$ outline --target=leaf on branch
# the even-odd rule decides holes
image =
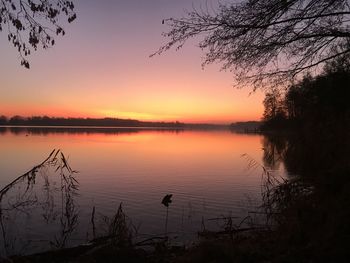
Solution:
[[[21,60],[21,65],[29,69],[29,60],[22,58],[31,54],[31,48],[35,50],[39,47],[46,49],[56,44],[55,40],[52,36],[52,32],[56,33],[56,35],[65,35],[63,28],[58,23],[62,17],[67,17],[69,23],[73,22],[77,17],[74,11],[74,5],[72,1],[62,0],[42,0],[38,1],[28,0],[5,0],[0,2],[0,33],[4,28],[8,28],[8,41],[18,50]],[[6,27],[3,26],[7,23]]]

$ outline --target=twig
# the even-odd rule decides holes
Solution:
[[[50,159],[56,151],[55,148],[50,154],[43,162],[36,166],[31,169],[31,170],[20,176],[10,183],[4,187],[0,190],[0,202],[1,202],[3,195],[15,184],[30,174],[34,173],[48,161],[50,160]],[[59,151],[60,153],[60,150],[57,150],[56,156]]]

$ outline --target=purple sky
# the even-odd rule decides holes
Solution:
[[[215,6],[218,1],[200,0],[191,1],[187,0],[98,0],[74,0],[78,19],[69,25],[63,24],[67,35],[56,39],[56,45],[49,50],[34,52],[30,57],[31,69],[27,70],[20,66],[20,60],[14,48],[8,44],[6,32],[1,32],[0,47],[2,58],[0,64],[1,77],[0,92],[0,114],[11,116],[16,114],[21,115],[77,116],[134,118],[148,120],[176,120],[183,121],[229,123],[235,121],[260,119],[263,109],[262,105],[263,95],[260,91],[249,96],[250,88],[234,89],[232,85],[234,80],[231,72],[220,72],[220,65],[210,65],[203,70],[201,67],[203,52],[197,47],[198,39],[189,42],[179,51],[172,50],[160,56],[149,58],[150,54],[157,50],[166,41],[160,34],[168,28],[160,22],[165,18],[182,16],[185,9],[192,10],[192,5],[198,8],[205,8],[205,4]]]

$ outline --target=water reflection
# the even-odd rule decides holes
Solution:
[[[342,174],[350,172],[350,141],[349,134],[345,131],[337,131],[331,132],[313,131],[304,133],[300,132],[296,133],[280,134],[266,134],[263,138],[263,149],[264,153],[263,160],[266,167],[278,168],[279,165],[283,164],[290,175],[298,175],[306,178],[313,179],[317,176],[318,178],[327,177],[328,174]]]
[[[59,150],[54,150],[43,162],[10,183],[0,190],[0,255],[8,256],[16,254],[20,254],[27,250],[35,252],[36,242],[47,243],[39,245],[43,248],[48,247],[62,248],[66,246],[70,237],[76,228],[78,223],[78,211],[74,199],[77,194],[78,188],[78,183],[74,177],[75,171],[71,169],[63,153]],[[52,228],[52,235],[47,235],[45,240],[36,240],[33,232],[28,236],[23,235],[24,232],[39,231],[39,229],[30,229],[36,225],[45,228]]]
[[[9,243],[14,242],[13,251],[35,252],[51,248],[80,244],[100,234],[107,226],[99,218],[103,215],[112,216],[122,201],[124,205],[125,212],[139,228],[139,233],[144,236],[158,236],[164,233],[164,222],[166,212],[160,203],[165,194],[174,194],[167,223],[167,232],[176,234],[186,241],[191,242],[204,222],[207,229],[218,229],[218,222],[210,219],[217,218],[235,218],[237,225],[247,216],[247,211],[251,211],[259,204],[261,196],[261,171],[246,172],[247,162],[241,157],[244,153],[262,163],[264,159],[271,160],[262,149],[280,149],[267,141],[262,146],[263,136],[256,134],[237,134],[226,131],[127,129],[37,128],[23,127],[21,128],[5,128],[5,132],[0,134],[0,155],[5,157],[0,160],[0,166],[4,175],[0,180],[1,184],[12,181],[15,176],[41,159],[43,154],[53,148],[63,149],[66,155],[70,157],[69,161],[80,173],[72,175],[79,181],[79,196],[73,178],[60,176],[60,169],[47,165],[36,172],[35,183],[26,195],[32,201],[27,209],[20,208],[28,213],[13,210],[3,218],[7,225],[6,232]],[[25,192],[28,183],[24,180],[9,192],[8,198],[19,196],[19,192]],[[90,225],[92,214],[96,215],[94,225]],[[276,165],[276,159],[274,168],[283,169],[283,165]],[[9,224],[14,217],[16,224]],[[13,204],[7,200],[2,204]],[[5,248],[11,252],[10,245]]]
[[[262,140],[263,150],[263,164],[264,166],[269,168],[272,170],[277,170],[284,161],[285,153],[288,147],[288,141],[284,138],[280,136],[273,136],[265,135]]]

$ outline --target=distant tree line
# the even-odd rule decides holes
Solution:
[[[59,127],[136,127],[143,128],[141,127],[157,128],[175,128],[198,129],[225,129],[228,127],[225,125],[214,124],[198,123],[185,123],[177,121],[171,122],[160,122],[142,121],[131,119],[105,118],[69,118],[55,117],[41,116],[23,117],[17,115],[9,118],[3,115],[0,115],[0,126],[36,126]]]
[[[0,125],[17,126],[77,126],[100,127],[183,127],[185,124],[178,122],[148,122],[130,119],[106,118],[69,118],[53,117],[43,116],[23,117],[18,115],[8,118],[5,116],[0,116]]]
[[[325,66],[322,73],[315,77],[308,75],[296,83],[289,86],[288,90],[284,93],[277,89],[267,92],[264,102],[265,109],[263,118],[264,122],[263,129],[276,129],[308,127],[312,128],[317,126],[324,128],[331,127],[337,125],[343,125],[344,127],[350,123],[350,60],[339,60]]]
[[[252,132],[256,132],[259,130],[262,123],[259,121],[247,121],[245,122],[237,122],[233,123],[230,125],[230,129],[235,131]]]

